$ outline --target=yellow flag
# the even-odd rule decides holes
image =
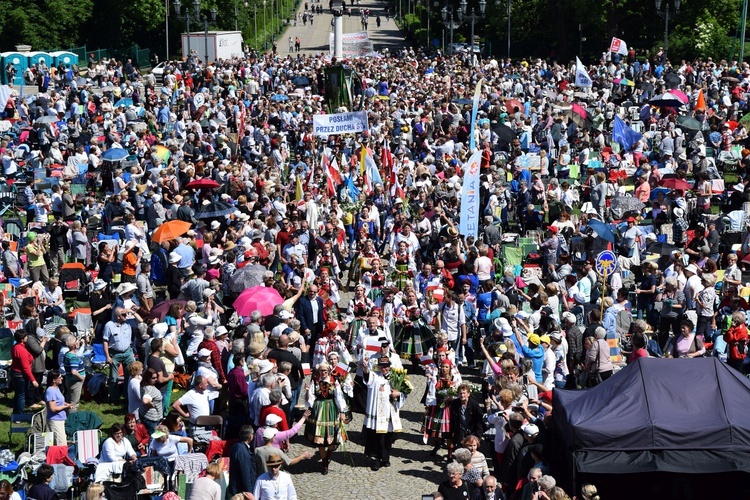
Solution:
[[[364,177],[365,169],[365,158],[367,154],[367,150],[365,145],[361,144],[360,166],[360,175]]]
[[[303,198],[303,189],[302,185],[301,176],[297,175],[296,182],[296,193],[295,200],[296,202],[300,202]]]

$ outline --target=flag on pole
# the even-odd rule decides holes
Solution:
[[[6,85],[0,85],[0,112],[4,110],[11,95],[11,88]]]
[[[374,192],[374,186],[378,183],[382,184],[382,180],[377,166],[373,158],[364,148],[363,161],[365,165],[365,181],[366,191],[368,195]]]
[[[301,175],[296,175],[296,180],[295,201],[299,203],[303,198],[303,188],[302,184]]]
[[[615,53],[622,55],[627,55],[628,51],[627,45],[624,40],[614,37],[613,36],[611,43],[609,51]]]
[[[365,157],[367,153],[367,149],[363,142],[360,148],[360,175],[364,177],[366,170]]]
[[[343,378],[349,373],[349,366],[348,364],[343,362],[339,362],[333,370],[333,374]]]
[[[470,236],[477,237],[478,231],[480,204],[480,169],[482,157],[482,150],[477,150],[464,165],[465,172],[461,192],[461,198],[459,232],[466,237]]]
[[[637,133],[624,122],[619,116],[615,115],[613,124],[612,139],[618,143],[627,151],[631,150],[636,143],[642,138],[641,134]]]
[[[360,194],[360,190],[355,186],[353,181],[351,177],[350,176],[346,178],[346,186],[348,190],[349,196],[351,200],[356,201],[358,198]]]
[[[392,172],[394,165],[393,156],[387,139],[384,139],[381,163],[384,170],[386,176],[390,177],[390,173]]]
[[[699,92],[694,109],[696,111],[705,111],[706,109],[706,104],[704,95],[702,89]]]
[[[483,79],[480,79],[476,86],[474,94],[473,99],[470,134],[470,147],[469,151],[474,151],[476,147],[475,140],[475,136],[474,131],[476,127],[476,119],[478,111],[479,99],[483,82]]]
[[[592,87],[592,80],[585,68],[585,67],[578,57],[576,55],[576,64],[575,85],[579,87]]]
[[[340,185],[343,181],[341,173],[336,159],[335,158],[330,162],[327,157],[324,157],[324,162],[327,166],[326,173],[331,177],[334,184],[336,186]]]

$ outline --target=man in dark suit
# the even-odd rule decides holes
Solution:
[[[471,398],[471,391],[468,384],[461,384],[458,388],[458,398],[451,402],[450,411],[450,424],[453,444],[460,442],[469,435],[473,435],[481,439],[483,432],[482,410],[479,404],[476,400]],[[452,448],[450,451],[452,456]]]
[[[253,452],[250,447],[254,437],[254,431],[251,425],[245,425],[240,430],[240,441],[233,445],[230,451],[229,478],[229,482],[226,492],[226,498],[227,500],[237,493],[252,492],[254,489],[256,480],[258,476],[256,469],[256,462]]]
[[[277,361],[277,367],[281,362],[286,361],[290,363],[292,368],[288,376],[292,393],[287,414],[287,418],[289,422],[293,421],[292,416],[301,391],[303,381],[305,377],[301,363],[293,353],[288,350],[290,342],[290,336],[286,334],[282,334],[278,341],[278,347],[270,350],[267,356],[268,359]]]
[[[493,476],[490,475],[485,478],[481,488],[475,488],[471,496],[471,500],[505,500],[506,498],[501,488],[497,483],[497,479]]]
[[[323,301],[318,295],[318,286],[312,283],[308,288],[306,295],[300,298],[296,304],[296,315],[301,324],[301,332],[305,337],[308,346],[314,347],[319,337],[321,336],[325,322]]]

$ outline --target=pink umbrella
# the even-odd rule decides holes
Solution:
[[[524,111],[524,105],[519,101],[515,99],[508,99],[505,101],[505,105],[508,113],[514,113],[515,108],[517,107],[522,114]]]
[[[249,316],[253,311],[258,310],[265,316],[272,315],[275,306],[282,303],[284,299],[280,295],[274,288],[260,286],[256,286],[243,291],[235,301],[233,305],[239,316]]]
[[[676,97],[684,103],[686,104],[689,102],[689,98],[686,94],[679,90],[673,89],[669,91],[669,93]]]
[[[581,118],[586,119],[588,118],[588,114],[586,110],[580,104],[576,103],[572,103],[571,107],[571,111],[579,115]]]

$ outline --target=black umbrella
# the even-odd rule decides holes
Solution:
[[[234,206],[228,203],[219,201],[200,206],[196,212],[195,217],[197,219],[206,219],[222,217],[233,213],[236,209]]]
[[[670,90],[675,89],[680,85],[681,81],[680,77],[674,73],[666,73],[663,78],[665,83]]]
[[[491,129],[496,133],[500,142],[511,143],[515,138],[516,140],[516,135],[511,128],[504,124],[498,123]]]
[[[701,131],[703,124],[698,120],[693,117],[686,115],[682,115],[677,117],[677,122],[680,127],[687,130],[696,131]]]
[[[646,248],[647,253],[656,254],[663,256],[667,256],[672,254],[672,252],[678,249],[676,246],[665,242],[657,242],[650,245]]]

